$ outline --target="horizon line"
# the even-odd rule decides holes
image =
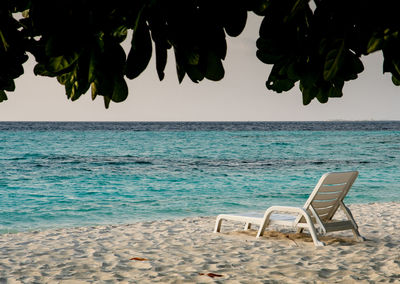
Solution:
[[[365,120],[355,120],[335,119],[330,120],[268,120],[206,120],[113,120],[51,120],[4,120],[0,121],[0,123],[37,123],[43,122],[50,123],[54,122],[55,123],[59,122],[60,123],[118,123],[116,122],[125,123],[275,123],[273,122],[279,123],[312,122],[400,122],[400,120],[390,120],[392,119],[384,120],[386,119],[378,120],[373,119]]]

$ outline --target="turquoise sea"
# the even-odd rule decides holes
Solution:
[[[302,205],[322,174],[331,171],[359,170],[360,174],[347,198],[347,203],[358,203],[400,201],[400,122],[188,122],[141,122],[0,122],[0,233],[63,227],[129,223],[137,221],[178,218],[188,216],[211,216],[219,213],[262,210],[271,205]]]

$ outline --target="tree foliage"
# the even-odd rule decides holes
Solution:
[[[37,63],[34,69],[36,75],[56,77],[59,83],[64,85],[67,97],[74,101],[91,89],[92,98],[103,96],[106,108],[111,101],[118,102],[124,101],[128,94],[126,79],[135,79],[147,68],[150,58],[154,53],[158,78],[163,81],[168,51],[173,48],[179,83],[187,75],[195,84],[205,79],[217,81],[224,77],[223,61],[227,51],[226,36],[239,36],[245,27],[248,13],[255,13],[263,18],[256,43],[258,49],[256,55],[263,63],[273,65],[265,85],[268,89],[280,93],[291,89],[298,83],[304,104],[308,104],[315,98],[323,104],[331,97],[341,97],[344,83],[357,78],[364,68],[360,57],[381,50],[384,56],[383,71],[391,73],[394,85],[400,85],[400,42],[399,38],[400,22],[397,17],[397,1],[325,0],[121,0],[105,1],[83,0],[56,1],[50,0],[1,0],[0,5],[0,102],[7,99],[6,92],[14,91],[16,78],[23,74],[23,63],[28,59],[27,52],[33,54]],[[131,42],[129,54],[125,54],[121,44],[126,39]],[[132,37],[127,39],[130,29]]]

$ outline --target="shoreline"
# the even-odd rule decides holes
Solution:
[[[5,232],[5,229],[0,230],[0,238],[4,235],[12,235],[29,233],[33,233],[33,234],[50,231],[69,230],[82,229],[86,228],[109,227],[127,226],[132,225],[139,223],[148,223],[160,221],[177,222],[181,220],[193,219],[202,218],[216,218],[216,216],[206,215],[200,215],[198,216],[195,215],[191,216],[176,216],[170,217],[163,219],[153,219],[135,220],[127,221],[119,223],[106,223],[108,222],[101,223],[87,224],[80,226],[73,225],[55,226],[45,226],[19,230],[17,229],[8,229],[8,232]],[[384,204],[399,203],[400,205],[400,200],[396,200],[394,201],[383,201],[359,203],[346,203],[346,205],[350,207],[354,206],[358,206],[378,204]],[[250,211],[225,211],[221,210],[220,214],[227,213],[227,214],[234,213],[245,213]],[[262,213],[262,211],[258,210],[253,212]],[[296,206],[295,204],[290,206]]]
[[[350,204],[349,206],[359,226],[360,233],[367,238],[367,242],[359,243],[353,242],[351,231],[330,233],[322,239],[328,244],[323,248],[315,248],[310,238],[283,230],[278,233],[273,231],[267,233],[259,239],[255,239],[255,230],[244,232],[241,223],[224,221],[221,234],[212,233],[216,217],[191,217],[169,220],[147,221],[128,224],[49,229],[49,230],[0,234],[0,283],[38,282],[43,283],[91,283],[95,282],[150,283],[156,282],[169,283],[205,283],[219,281],[258,283],[265,281],[292,283],[326,282],[361,283],[369,281],[378,282],[398,281],[400,277],[400,220],[400,202]]]

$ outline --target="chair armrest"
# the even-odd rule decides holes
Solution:
[[[299,207],[285,206],[270,206],[265,212],[264,217],[266,217],[268,213],[268,215],[270,215],[274,212],[283,212],[301,214],[303,215],[304,213],[308,215],[308,214],[304,209]]]
[[[264,221],[262,221],[266,224],[268,224],[270,217],[271,214],[275,212],[285,212],[289,213],[298,214],[302,215],[305,219],[309,226],[313,224],[311,217],[305,209],[300,207],[284,206],[270,206],[266,211],[264,215]],[[297,225],[295,224],[294,224],[295,226]]]
[[[262,236],[266,226],[268,226],[270,215],[274,212],[283,212],[294,213],[302,215],[305,219],[306,221],[315,246],[322,246],[326,245],[322,242],[318,240],[317,234],[311,218],[307,211],[304,208],[287,206],[272,206],[267,209],[264,215],[263,221],[261,225],[257,234],[257,238],[258,237]],[[294,224],[295,227],[298,224]]]

